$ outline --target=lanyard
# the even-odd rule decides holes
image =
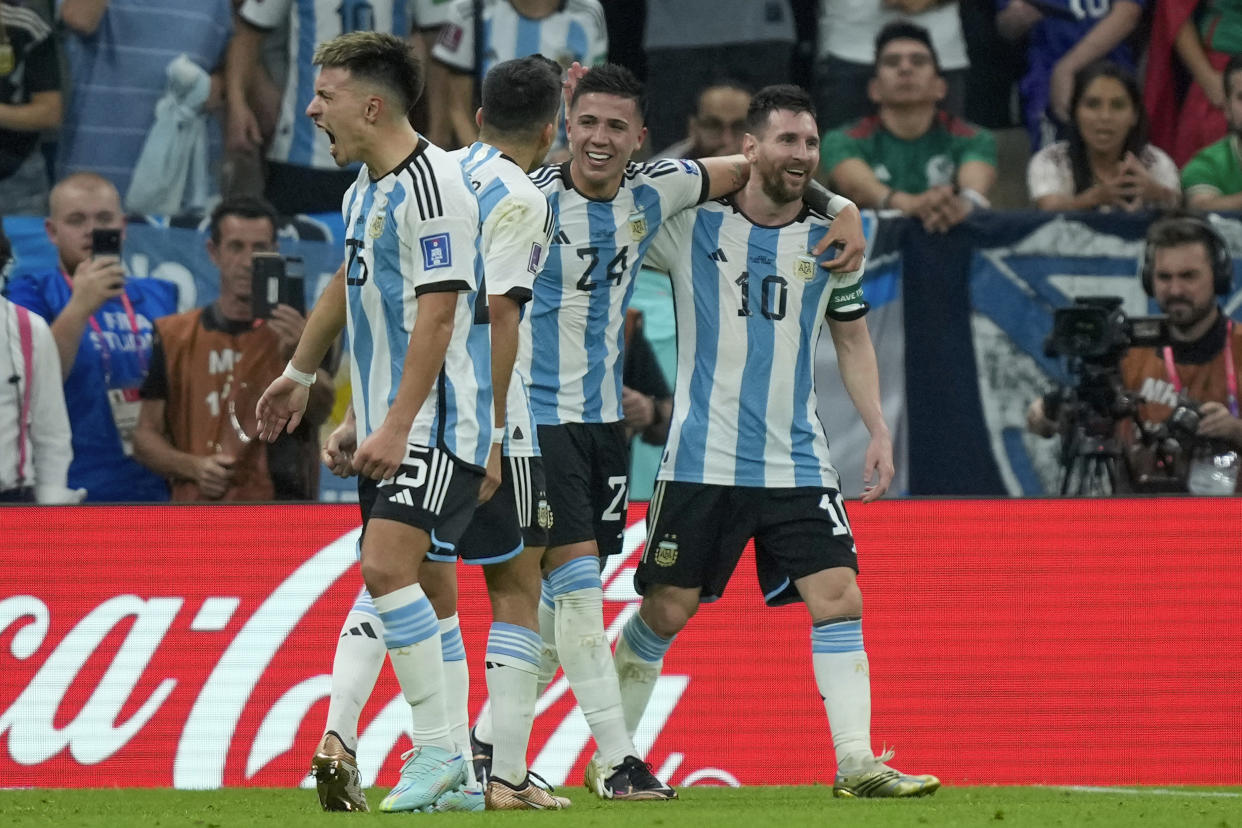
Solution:
[[[145,376],[147,369],[147,357],[141,346],[139,329],[135,312],[126,292],[122,291],[119,297],[125,311],[137,347],[135,352],[139,362],[141,376]],[[96,336],[96,340],[103,363],[106,387],[111,387],[111,352],[98,321],[93,314],[87,319]],[[69,276],[62,270],[61,274],[72,292],[73,283]]]
[[[1225,366],[1229,412],[1236,418],[1239,417],[1238,384],[1234,363],[1232,344],[1232,337],[1233,321],[1228,319],[1226,329],[1226,339],[1223,351]],[[1182,389],[1182,384],[1174,363],[1171,346],[1164,346],[1163,351],[1163,357],[1167,374],[1176,391],[1180,393]]]

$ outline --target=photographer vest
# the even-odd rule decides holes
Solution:
[[[267,324],[232,332],[228,323],[212,312],[215,308],[205,308],[165,317],[155,322],[163,352],[166,383],[165,421],[171,442],[177,449],[198,456],[220,453],[235,457],[233,484],[221,501],[261,501],[274,499],[274,488],[268,464],[267,444],[258,440],[254,404],[270,382],[281,373],[284,364],[275,332]],[[203,499],[194,481],[172,481],[172,501],[197,501]]]

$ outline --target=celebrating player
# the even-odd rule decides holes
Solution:
[[[261,436],[268,440],[300,421],[315,368],[346,325],[360,442],[354,455],[364,527],[360,548],[362,576],[383,625],[388,654],[412,714],[413,750],[406,754],[400,780],[381,804],[381,811],[408,811],[427,807],[464,779],[464,759],[454,744],[446,713],[440,637],[436,615],[420,583],[420,568],[432,544],[452,548],[473,514],[490,448],[491,399],[489,337],[483,299],[476,291],[475,263],[479,205],[459,163],[415,133],[406,117],[422,89],[421,67],[405,42],[391,35],[356,31],[320,45],[314,60],[321,68],[307,115],[329,136],[331,155],[339,166],[361,161],[363,166],[345,197],[346,260],[316,304],[290,363],[257,404]]]
[[[810,612],[813,671],[826,708],[839,767],[833,794],[848,797],[927,795],[940,787],[936,777],[906,775],[884,764],[890,755],[873,756],[870,740],[870,684],[861,626],[862,598],[856,580],[857,556],[828,443],[815,409],[814,350],[826,314],[845,386],[872,436],[865,457],[863,503],[883,496],[893,478],[892,441],[881,412],[876,361],[866,323],[860,271],[832,275],[818,266],[812,251],[829,231],[829,217],[804,199],[819,160],[819,136],[809,95],[795,86],[774,86],[760,91],[751,102],[743,150],[752,171],[746,186],[732,196],[682,213],[667,221],[651,248],[648,264],[671,272],[676,305],[678,366],[673,420],[650,511],[648,542],[634,580],[644,600],[617,640],[616,660],[629,733],[637,728],[672,640],[704,602],[720,597],[748,539],[755,539],[758,576],[766,601],[774,606],[802,599]]]
[[[642,762],[625,727],[618,684],[604,630],[599,558],[620,551],[626,509],[628,454],[621,409],[623,324],[635,274],[661,223],[680,211],[738,188],[746,177],[746,163],[740,156],[693,161],[665,160],[637,166],[628,160],[644,139],[642,86],[627,69],[608,64],[577,75],[568,110],[572,160],[562,165],[545,167],[531,176],[552,202],[555,225],[549,260],[536,281],[529,321],[533,351],[524,364],[532,380],[531,397],[547,468],[548,498],[554,518],[544,559],[545,589],[540,625],[546,644],[540,679],[546,683],[555,671],[557,656],[596,740],[601,762],[591,764],[587,787],[600,797],[626,800],[671,799],[677,795]],[[486,753],[490,736],[486,719],[475,732],[477,752]],[[861,256],[861,232],[851,242]]]

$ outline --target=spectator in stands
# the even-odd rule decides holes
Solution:
[[[60,127],[63,111],[60,66],[55,37],[49,24],[33,10],[16,6],[5,0],[0,6],[0,206],[5,214],[45,215],[49,187],[46,161],[39,149],[40,131]]]
[[[626,350],[624,355],[622,405],[627,435],[652,445],[663,446],[668,434],[668,427],[672,413],[672,393],[650,343],[643,332],[642,313],[630,307],[627,311],[625,330]]]
[[[648,145],[654,148],[665,147],[679,139],[685,120],[694,109],[696,96],[708,83],[726,76],[755,89],[789,82],[795,38],[794,18],[791,0],[647,0],[643,39],[649,79],[646,124],[649,131]]]
[[[873,45],[878,32],[889,22],[905,19],[927,29],[941,64],[941,73],[946,85],[946,95],[941,107],[955,116],[964,117],[967,79],[969,64],[958,0],[819,0],[818,53],[815,68],[815,96],[821,131],[837,128],[873,113],[873,104],[866,91],[873,72]]]
[[[746,117],[751,97],[751,92],[734,80],[718,80],[712,82],[699,93],[696,109],[687,119],[687,137],[657,153],[657,157],[680,158],[696,158],[740,154],[743,135],[746,130]]]
[[[834,189],[863,208],[894,209],[921,220],[928,232],[943,232],[961,222],[975,206],[989,207],[987,196],[996,178],[996,147],[993,135],[938,108],[946,92],[937,57],[926,29],[900,20],[885,26],[876,38],[874,74],[869,84],[869,94],[879,111],[846,128],[828,133],[824,139],[821,168],[828,172]]]
[[[276,216],[273,208],[261,200],[243,197],[221,202],[211,214],[207,252],[220,273],[220,296],[209,306],[158,319],[150,369],[141,390],[142,406],[135,438],[135,455],[141,463],[170,481],[173,501],[264,501],[278,499],[268,453],[277,446],[256,440],[255,404],[268,383],[279,374],[292,354],[306,322],[302,315],[288,305],[276,305],[269,320],[254,320],[252,308],[252,255],[276,250]],[[331,407],[333,392],[330,374],[321,370],[308,410],[307,429],[317,429]],[[294,440],[294,435],[282,435],[281,440]]]
[[[1188,207],[1206,211],[1242,211],[1242,55],[1233,55],[1225,66],[1224,73],[1225,112],[1229,128],[1229,134],[1198,152],[1182,170],[1181,181]]]
[[[1035,204],[1042,210],[1120,209],[1128,211],[1179,204],[1181,195],[1177,169],[1167,154],[1147,142],[1147,119],[1134,75],[1111,61],[1101,61],[1083,68],[1076,77],[1071,103],[1072,117],[1067,140],[1052,143],[1031,157],[1028,167],[1028,191]]]
[[[316,69],[312,64],[314,46],[346,32],[358,30],[386,31],[405,38],[414,29],[409,0],[376,0],[366,3],[342,3],[338,0],[244,0],[237,11],[236,28],[228,45],[227,76],[227,147],[231,154],[254,157],[267,145],[264,195],[280,214],[339,211],[344,193],[358,176],[358,167],[338,168],[331,156],[329,136],[317,129],[304,112],[312,97]],[[261,66],[260,56],[266,36],[288,27],[287,72],[277,120],[272,135],[265,135],[253,105],[256,100],[269,97],[273,82]]]
[[[998,30],[1003,37],[1012,41],[1025,41],[1028,69],[1019,84],[1022,99],[1023,117],[1034,151],[1058,138],[1069,122],[1075,74],[1083,67],[1105,57],[1133,71],[1135,63],[1128,39],[1142,17],[1144,0],[1100,0],[1084,3],[1079,0],[996,0]]]
[[[81,499],[81,494],[66,488],[67,473],[72,457],[71,437],[56,346],[46,322],[25,308],[0,298],[0,369],[11,391],[0,395],[0,458],[0,502],[74,503]],[[0,281],[7,279],[12,253],[8,238],[0,224]]]
[[[119,193],[127,193],[133,170],[155,118],[155,103],[166,91],[168,65],[184,52],[199,67],[212,75],[207,109],[217,109],[222,101],[223,84],[219,72],[231,26],[232,0],[163,0],[157,4],[146,0],[63,0],[58,5],[72,86],[60,139],[58,176],[84,171],[98,173],[111,181]]]
[[[1228,128],[1224,112],[1227,95],[1222,71],[1232,55],[1242,54],[1242,6],[1232,0],[1160,0],[1154,11],[1143,91],[1152,132],[1151,142],[1166,150],[1179,166],[1184,165],[1194,153],[1225,135]]]
[[[449,22],[442,28],[432,52],[433,63],[439,64],[428,78],[433,123],[448,122],[451,126],[450,146],[469,146],[479,133],[474,114],[478,105],[476,93],[479,80],[497,63],[538,53],[556,61],[566,70],[575,61],[588,68],[604,64],[608,51],[607,29],[603,9],[596,0],[457,0],[451,9]],[[563,134],[554,146],[549,161],[565,155],[565,140]],[[481,43],[476,42],[476,33],[484,36]],[[482,14],[482,20],[475,20],[476,10]]]
[[[1139,418],[1147,426],[1166,422],[1185,398],[1197,406],[1197,416],[1191,426],[1194,438],[1169,440],[1140,440],[1131,421],[1119,419],[1117,435],[1125,453],[1128,489],[1142,491],[1153,476],[1181,478],[1183,489],[1194,480],[1211,488],[1195,493],[1230,494],[1238,488],[1237,452],[1242,449],[1242,426],[1237,389],[1242,363],[1242,329],[1228,318],[1219,303],[1233,291],[1233,265],[1226,244],[1205,219],[1178,211],[1156,220],[1148,230],[1140,273],[1143,289],[1169,318],[1169,347],[1134,347],[1126,351],[1119,366],[1122,386],[1140,397]],[[1054,392],[1031,402],[1027,412],[1027,429],[1045,438],[1057,433],[1063,411],[1060,394]],[[1195,463],[1207,474],[1196,480]],[[1155,462],[1160,454],[1168,454],[1164,462]]]
[[[150,363],[153,320],[177,311],[177,288],[171,283],[155,278],[128,278],[121,257],[112,253],[95,253],[94,230],[116,231],[123,239],[124,219],[119,194],[110,180],[93,173],[76,173],[60,181],[51,191],[46,233],[58,251],[58,268],[15,278],[8,286],[9,299],[34,311],[49,322],[59,355],[73,438],[73,458],[68,477],[69,487],[87,489],[87,502],[163,501],[169,496],[165,481],[132,459],[132,440],[140,403],[138,392]]]

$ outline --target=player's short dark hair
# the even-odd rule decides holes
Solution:
[[[800,87],[788,84],[780,84],[766,87],[760,90],[752,98],[747,111],[747,131],[755,135],[767,125],[770,113],[779,110],[787,110],[795,113],[808,112],[815,119],[817,114],[810,94]]]
[[[278,214],[269,202],[256,196],[235,196],[220,201],[211,213],[209,221],[209,233],[213,244],[219,244],[221,239],[220,226],[224,218],[232,216],[244,219],[256,219],[265,218],[270,222],[274,240],[279,223]]]
[[[537,134],[545,125],[556,121],[561,98],[561,70],[559,64],[539,54],[502,62],[490,69],[482,82],[483,125],[504,132],[512,132],[524,135]]]
[[[907,39],[919,42],[926,46],[931,55],[934,68],[939,75],[941,69],[937,53],[927,29],[919,25],[906,20],[898,20],[886,24],[875,37],[875,57],[874,66],[878,69],[881,54],[883,50],[891,41],[899,39]]]
[[[421,63],[408,42],[391,34],[372,31],[358,31],[345,34],[319,45],[314,54],[313,64],[327,68],[343,68],[350,72],[351,77],[383,86],[394,95],[402,117],[406,117],[422,94],[424,79]]]
[[[644,85],[628,68],[617,64],[607,63],[592,68],[578,81],[571,100],[571,107],[577,104],[578,100],[585,94],[596,93],[612,95],[633,100],[641,119],[645,120],[646,108],[646,97]]]
[[[1232,78],[1235,73],[1242,69],[1242,54],[1234,54],[1228,60],[1223,70],[1223,80],[1224,90],[1227,97],[1232,94],[1233,86]]]

